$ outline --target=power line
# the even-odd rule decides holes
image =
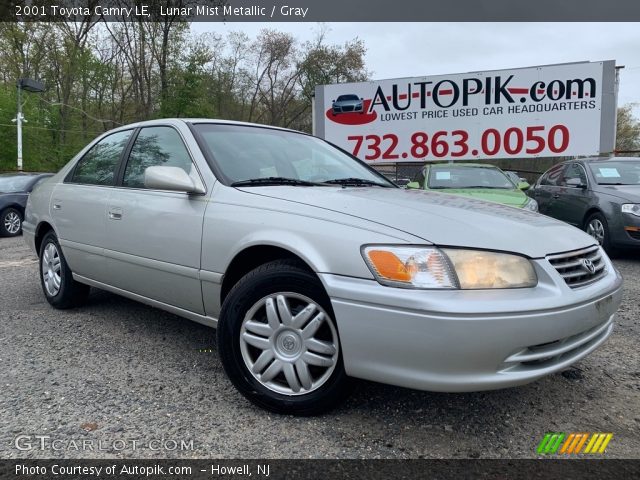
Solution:
[[[63,105],[81,112],[86,116],[91,119],[95,121],[102,122],[110,122],[117,125],[122,125],[124,124],[108,119],[100,119],[92,116],[85,111],[80,108],[61,102],[51,102],[41,97],[39,99],[53,106],[63,106]]]

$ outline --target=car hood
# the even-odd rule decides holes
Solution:
[[[597,190],[598,191],[619,197],[620,198],[636,203],[640,203],[640,185],[598,185]]]
[[[524,205],[528,199],[526,195],[520,190],[497,189],[477,188],[469,189],[461,188],[459,189],[453,189],[433,190],[437,193],[443,193],[455,195],[459,195],[503,204],[506,205],[520,207]]]
[[[399,230],[437,245],[468,247],[516,252],[538,259],[548,254],[583,248],[595,244],[593,238],[576,228],[546,216],[500,204],[465,197],[414,189],[409,190],[373,187],[359,187],[349,188],[273,186],[245,188],[239,189],[245,192],[324,209],[356,217]]]

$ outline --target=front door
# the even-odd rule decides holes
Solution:
[[[562,184],[559,192],[559,196],[554,203],[554,217],[581,228],[584,217],[588,209],[590,202],[590,193],[587,183],[587,177],[583,167],[577,163],[568,164],[564,172]],[[576,186],[577,182],[584,187]]]
[[[150,189],[144,187],[144,170],[151,166],[171,166],[183,168],[196,182],[202,185],[202,181],[179,132],[171,126],[151,126],[140,129],[122,169],[121,178],[108,199],[106,211],[106,232],[105,253],[109,283],[114,286],[195,313],[204,314],[199,276],[203,219],[208,196]]]

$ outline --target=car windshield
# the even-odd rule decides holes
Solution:
[[[512,189],[516,188],[514,184],[502,171],[495,168],[448,165],[441,166],[432,166],[429,172],[428,187],[434,189],[486,188],[495,189]]]
[[[0,178],[0,193],[7,193],[24,192],[29,184],[33,180],[33,176],[23,175],[2,175]]]
[[[354,158],[320,139],[300,133],[260,127],[200,123],[195,125],[196,130],[205,142],[222,174],[231,183],[259,179],[272,179],[272,181],[254,182],[255,186],[263,186],[279,182],[294,185],[293,179],[305,182],[359,185],[365,186],[373,184],[391,187],[396,187],[383,176]]]
[[[610,161],[594,163],[589,163],[589,166],[598,184],[605,185],[640,185],[640,160],[636,161],[628,161],[620,162]]]
[[[359,100],[359,97],[355,95],[351,94],[347,95],[342,95],[337,98],[337,101],[350,101]]]

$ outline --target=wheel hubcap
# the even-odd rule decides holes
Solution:
[[[604,226],[601,221],[597,219],[593,219],[589,224],[587,229],[587,233],[596,239],[599,244],[602,245],[604,240],[605,234]]]
[[[18,232],[20,228],[21,221],[19,215],[14,212],[9,212],[4,219],[4,224],[5,228],[10,234],[14,234]]]
[[[45,247],[41,262],[42,264],[42,275],[45,288],[48,295],[52,297],[59,293],[61,282],[61,259],[56,245],[52,243],[48,243]]]
[[[244,317],[240,332],[240,345],[242,356],[246,366],[253,376],[268,389],[281,394],[292,395],[306,394],[319,388],[329,379],[337,364],[339,346],[337,332],[327,313],[315,302],[309,298],[296,293],[287,292],[266,296],[254,304]]]

